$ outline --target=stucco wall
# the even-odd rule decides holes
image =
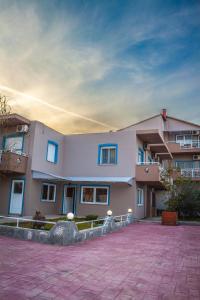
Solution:
[[[133,209],[134,217],[135,215],[135,182],[133,186],[129,186],[124,184],[114,184],[110,185],[110,205],[84,204],[80,203],[80,187],[78,188],[76,208],[77,215],[82,216],[84,216],[90,214],[94,214],[100,216],[106,216],[106,214],[107,210],[111,209],[113,213],[113,215],[116,215],[127,214],[128,208],[132,208]]]
[[[32,125],[34,128],[34,135],[32,135],[32,160],[31,169],[46,173],[51,173],[59,176],[63,176],[63,168],[64,146],[64,137],[63,135],[39,122],[33,122]],[[48,140],[56,142],[58,145],[58,160],[56,164],[49,162],[46,160],[47,150]],[[65,153],[66,157],[67,153]]]
[[[182,131],[187,130],[185,131],[190,130],[200,130],[200,126],[196,125],[189,124],[186,122],[173,119],[169,117],[168,116],[166,123],[165,130],[170,131]]]
[[[38,210],[42,212],[42,213],[46,215],[51,214],[59,214],[61,213],[62,201],[63,185],[61,183],[53,182],[52,183],[56,184],[56,201],[54,202],[47,202],[41,201],[42,182],[43,183],[45,183],[45,181],[36,180],[30,179],[29,182],[26,182],[26,189],[24,207],[24,215],[29,216],[30,216],[34,215],[36,210]]]
[[[123,177],[135,177],[135,164],[137,147],[136,142],[135,132],[133,131],[131,132],[115,132],[96,134],[79,135],[65,136],[65,157],[63,169],[65,176],[82,176],[107,177],[111,176],[118,177],[116,176]],[[98,165],[98,144],[118,144],[118,163],[115,165]]]
[[[124,131],[140,130],[144,130],[159,129],[161,131],[165,130],[164,129],[163,119],[162,119],[161,115],[159,115],[152,118],[145,120],[144,121],[134,125],[134,124],[131,126],[127,128],[121,130]]]

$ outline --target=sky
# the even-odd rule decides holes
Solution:
[[[162,108],[167,108],[169,115],[200,124],[200,1],[152,0],[97,0],[23,0],[0,0],[0,93],[7,96],[13,112],[18,113],[28,118],[38,120],[63,133],[98,132],[119,129],[146,118],[159,113]]]

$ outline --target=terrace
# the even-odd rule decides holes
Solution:
[[[1,267],[0,278],[0,299],[56,299],[63,300],[70,299],[79,300],[114,299],[118,300],[145,299],[191,299],[196,300],[200,298],[200,254],[199,250],[200,244],[200,226],[179,226],[173,227],[154,224],[135,224],[123,228],[119,231],[84,243],[78,243],[69,247],[62,247],[17,240],[5,237],[0,237],[0,263]]]
[[[26,154],[22,153],[17,153],[13,151],[8,151],[0,150],[0,173],[5,174],[25,174],[26,172],[28,157]]]

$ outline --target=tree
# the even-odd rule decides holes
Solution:
[[[6,126],[7,118],[11,111],[11,107],[8,104],[8,100],[6,96],[0,94],[0,128],[2,128]]]
[[[200,216],[200,185],[198,182],[192,181],[192,179],[188,177],[186,177],[178,176],[171,186],[167,186],[168,192],[169,190],[169,200],[166,202],[167,206],[167,210],[172,211],[177,211],[179,216],[187,216],[191,217]]]
[[[3,133],[4,129],[6,126],[8,118],[7,118],[11,111],[11,107],[8,104],[8,100],[6,96],[0,94],[0,134]],[[0,165],[2,161],[2,156],[4,151],[0,149]],[[0,174],[0,177],[4,176],[1,172]],[[4,164],[5,162],[5,157],[4,159]],[[8,163],[7,159],[6,162],[7,163]]]

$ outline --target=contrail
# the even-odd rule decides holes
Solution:
[[[29,94],[24,93],[12,88],[2,85],[0,85],[0,90],[12,93],[26,98],[37,102],[46,106],[57,111],[61,112],[66,113],[73,116],[84,120],[93,123],[100,125],[106,128],[111,128],[115,130],[117,129],[110,125],[93,119],[71,111],[65,109],[49,103],[46,101],[36,97],[28,95]]]

